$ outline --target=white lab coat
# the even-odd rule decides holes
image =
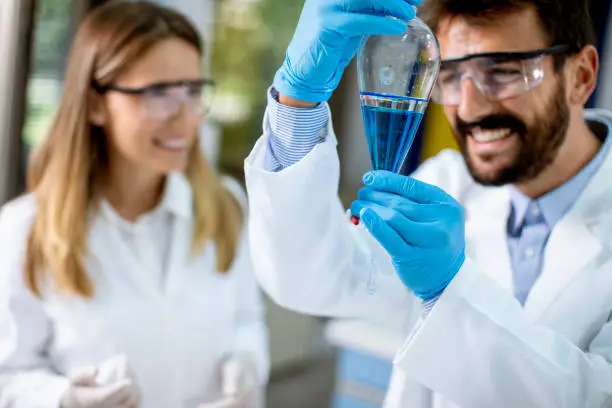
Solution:
[[[466,211],[467,261],[426,319],[422,320],[419,302],[404,287],[394,273],[388,256],[365,229],[351,225],[338,198],[339,168],[335,136],[330,122],[327,139],[296,164],[278,173],[265,171],[264,159],[269,129],[264,126],[264,133],[246,162],[247,189],[250,199],[250,227],[256,273],[260,282],[275,301],[284,306],[305,313],[340,317],[385,318],[402,318],[412,330],[395,360],[395,368],[385,408],[492,408],[577,408],[612,407],[612,191],[612,157],[608,157],[572,209],[554,228],[547,245],[543,269],[523,309],[513,296],[511,264],[507,247],[506,226],[510,205],[508,188],[484,188],[472,180],[459,153],[446,150],[420,167],[414,177],[443,188],[461,202]],[[377,270],[377,293],[370,295],[366,289],[369,268]]]
[[[267,334],[262,303],[253,274],[247,241],[243,238],[231,270],[226,275],[216,272],[215,249],[212,242],[196,257],[191,257],[192,219],[192,198],[190,186],[182,174],[169,175],[162,206],[173,213],[168,262],[163,283],[151,276],[152,272],[120,242],[117,229],[98,213],[93,219],[88,239],[90,252],[85,258],[86,270],[95,282],[96,295],[91,301],[46,290],[42,302],[25,288],[22,277],[23,255],[26,239],[36,208],[33,196],[27,195],[5,206],[0,215],[0,407],[5,408],[58,408],[60,396],[68,385],[67,374],[84,365],[98,365],[115,355],[126,355],[143,395],[142,408],[192,408],[220,397],[219,363],[234,352],[247,352],[255,359],[262,381],[267,379],[268,365]],[[235,181],[225,184],[243,201],[245,197]]]

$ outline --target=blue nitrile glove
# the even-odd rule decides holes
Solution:
[[[288,48],[284,63],[274,77],[274,87],[282,94],[300,100],[316,103],[328,100],[340,81],[344,70],[356,53],[364,36],[377,34],[400,35],[407,29],[406,22],[414,17],[415,12],[411,5],[419,5],[423,0],[306,0],[293,38]]]
[[[359,215],[361,220],[373,236],[390,255],[397,273],[404,284],[418,297],[426,301],[440,294],[452,280],[463,264],[465,256],[464,212],[460,204],[441,189],[409,177],[385,171],[373,171],[365,175],[364,180],[366,186],[359,191],[358,200],[351,205],[351,212]]]

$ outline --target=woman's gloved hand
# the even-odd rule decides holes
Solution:
[[[420,4],[422,0],[306,0],[293,38],[288,48],[284,63],[275,75],[274,86],[281,94],[300,100],[315,103],[327,101],[338,85],[344,70],[356,53],[364,36],[377,34],[400,35],[407,29],[405,21],[414,18],[415,12],[412,6]]]
[[[140,402],[140,393],[134,379],[126,378],[102,386],[95,381],[98,374],[98,369],[94,367],[87,367],[77,371],[71,378],[71,385],[61,398],[60,408],[139,408]]]
[[[464,211],[460,204],[441,189],[409,177],[385,171],[374,171],[366,174],[364,178],[365,187],[360,190],[358,198],[351,206],[351,212],[359,217],[373,236],[390,255],[397,273],[404,284],[418,297],[426,301],[440,294],[452,280],[461,267],[465,259]]]
[[[247,355],[241,354],[236,354],[223,362],[220,369],[221,375],[223,399],[219,401],[199,405],[198,408],[264,408],[264,389],[260,383],[257,367]]]

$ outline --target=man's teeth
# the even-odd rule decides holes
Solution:
[[[176,139],[172,140],[164,141],[159,142],[159,146],[163,148],[170,149],[181,149],[185,148],[189,145],[188,144],[187,140],[183,139]]]
[[[495,130],[477,130],[472,132],[472,137],[478,142],[489,142],[502,139],[510,135],[512,131],[509,129],[499,129]]]

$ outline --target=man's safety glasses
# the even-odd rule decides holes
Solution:
[[[205,88],[214,86],[214,81],[210,79],[201,79],[192,81],[166,82],[153,84],[142,88],[130,88],[111,85],[102,87],[94,84],[94,88],[98,93],[103,94],[112,91],[140,97],[144,115],[149,118],[157,120],[164,120],[177,114],[184,104],[187,108],[189,113],[193,115],[204,115],[208,113],[210,109],[210,91],[205,91]]]
[[[475,54],[460,58],[441,61],[440,73],[432,95],[433,101],[442,105],[453,106],[460,104],[462,95],[462,87],[464,80],[471,79],[480,92],[490,101],[497,101],[517,96],[534,88],[541,84],[544,77],[543,56],[566,53],[569,47],[565,45],[557,45],[549,48],[526,52],[508,52]]]

